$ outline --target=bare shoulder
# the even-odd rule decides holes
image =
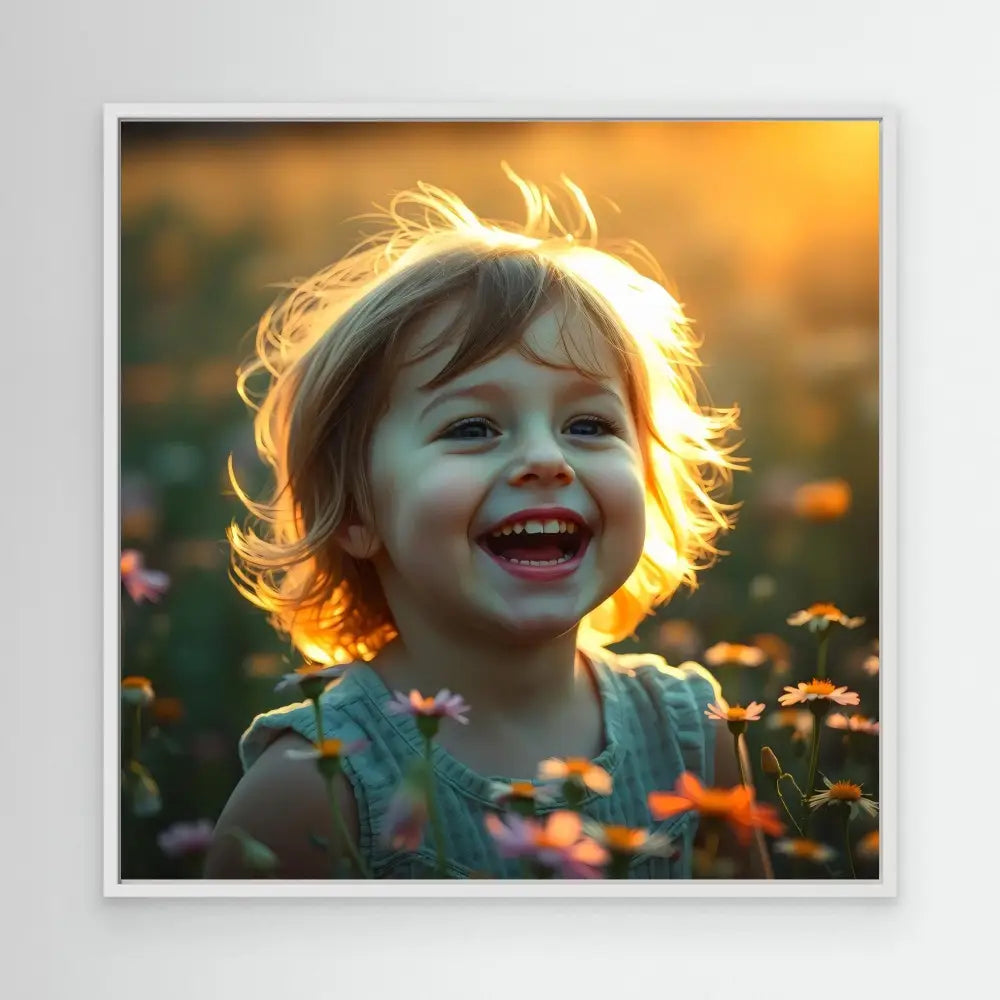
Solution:
[[[270,875],[277,878],[294,879],[329,878],[331,869],[329,853],[311,838],[318,836],[329,843],[334,830],[327,789],[313,760],[290,757],[287,750],[307,748],[310,744],[297,734],[290,731],[280,736],[262,753],[238,783],[218,820],[205,863],[204,877],[210,879],[247,878],[261,877],[261,873],[246,863],[241,835],[245,834],[264,845],[277,857],[277,866]],[[358,843],[358,811],[349,782],[341,774],[335,783],[335,791],[348,832],[354,843]]]

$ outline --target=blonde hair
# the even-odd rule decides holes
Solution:
[[[352,520],[373,526],[373,501],[368,471],[368,447],[415,323],[437,305],[459,298],[466,307],[420,357],[454,338],[459,345],[450,363],[425,387],[436,387],[513,347],[544,365],[521,341],[523,330],[541,309],[557,300],[606,340],[619,360],[640,439],[646,485],[646,542],[637,566],[621,588],[580,622],[580,644],[603,646],[633,635],[638,623],[682,584],[696,588],[696,574],[719,556],[712,540],[729,527],[737,505],[721,503],[713,494],[730,483],[732,470],[746,468],[723,439],[737,426],[738,410],[700,407],[696,393],[697,344],[681,308],[659,281],[642,275],[624,256],[636,256],[662,278],[654,259],[638,244],[628,241],[619,254],[597,249],[597,224],[583,191],[563,177],[579,216],[574,230],[564,228],[548,194],[502,167],[524,196],[528,217],[524,227],[481,220],[455,195],[424,183],[395,196],[386,210],[372,217],[389,222],[389,228],[365,240],[333,265],[296,284],[265,313],[257,328],[255,357],[239,368],[237,390],[253,411],[256,449],[275,474],[269,501],[254,503],[237,483],[230,454],[229,481],[259,528],[229,525],[232,579],[240,593],[269,614],[269,622],[311,661],[328,663],[371,659],[397,632],[372,563],[349,556],[335,539],[338,528]],[[267,389],[258,405],[249,396],[247,380],[264,371],[270,376]],[[603,374],[573,357],[574,367],[594,377]]]

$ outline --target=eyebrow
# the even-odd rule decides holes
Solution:
[[[500,399],[507,395],[508,391],[501,383],[480,383],[442,393],[428,403],[421,413],[419,419],[423,420],[433,410],[448,401],[459,398],[467,398]],[[560,399],[572,397],[597,396],[607,397],[626,410],[625,404],[618,392],[605,383],[582,378],[576,378],[564,384],[557,394]]]

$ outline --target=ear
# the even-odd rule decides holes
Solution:
[[[355,522],[350,522],[342,525],[335,532],[336,539],[345,552],[357,559],[370,559],[382,548],[380,540],[372,528]]]

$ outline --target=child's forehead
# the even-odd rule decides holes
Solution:
[[[539,368],[553,366],[566,367],[564,372],[553,370],[553,377],[571,378],[581,372],[591,374],[597,368],[604,380],[622,382],[620,367],[613,349],[589,321],[557,305],[546,305],[529,322],[519,338],[513,339],[507,348],[499,354],[473,364],[463,375],[517,365],[527,365]],[[402,354],[402,364],[395,374],[393,396],[399,393],[423,396],[434,390],[425,387],[447,367],[459,348],[461,337],[457,332],[433,348],[434,343],[459,319],[462,303],[449,302],[435,308],[411,334]],[[544,365],[534,360],[531,353],[544,360]],[[521,348],[527,348],[530,354],[523,354]],[[464,376],[457,373],[450,381]]]

